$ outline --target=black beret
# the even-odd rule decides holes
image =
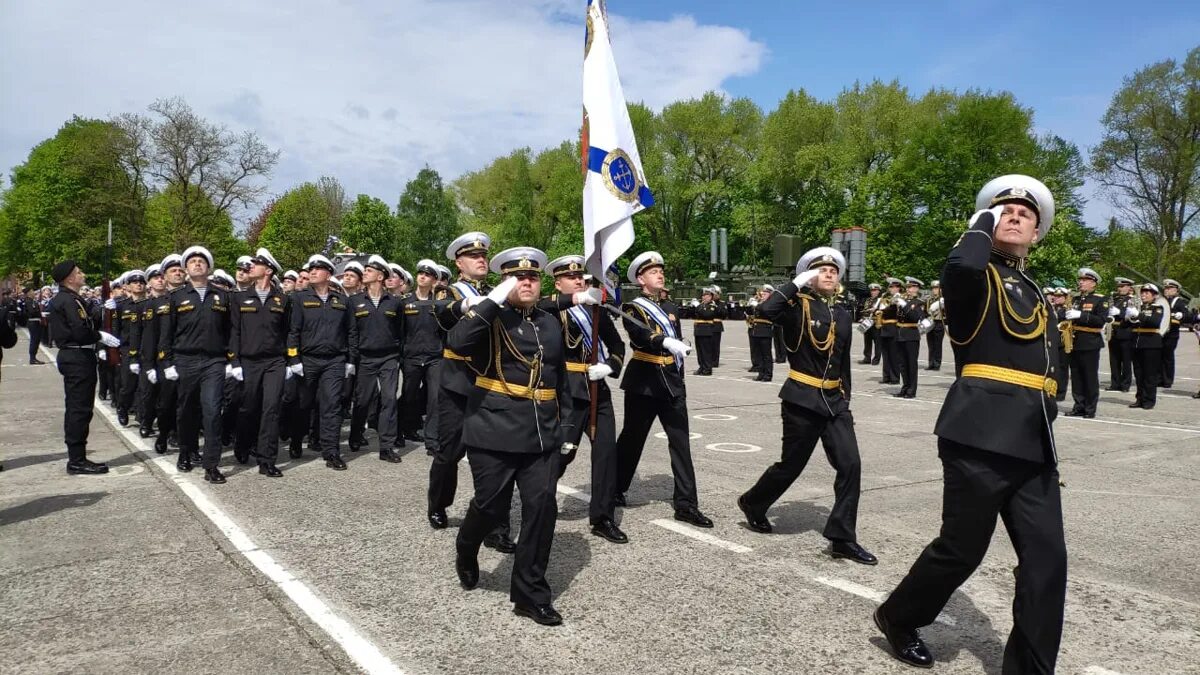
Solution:
[[[52,273],[52,277],[56,283],[62,283],[74,270],[77,266],[74,260],[65,260],[53,266]]]

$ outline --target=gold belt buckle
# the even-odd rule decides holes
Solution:
[[[1046,377],[1044,380],[1042,388],[1047,395],[1054,396],[1056,395],[1057,383],[1053,378]]]

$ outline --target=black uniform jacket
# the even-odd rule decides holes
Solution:
[[[924,301],[917,297],[911,298],[904,296],[905,306],[896,308],[898,322],[897,327],[897,340],[901,342],[920,341],[919,322],[927,316]]]
[[[898,333],[898,308],[893,301],[888,303],[880,313],[880,337],[885,338],[895,338]]]
[[[1101,349],[1103,345],[1103,339],[1102,330],[1108,318],[1108,301],[1105,296],[1095,293],[1090,293],[1077,297],[1072,307],[1081,311],[1081,317],[1072,321],[1074,336],[1073,351],[1093,351]]]
[[[462,439],[467,446],[507,453],[539,453],[555,451],[561,446],[560,411],[568,405],[566,387],[561,386],[566,374],[564,346],[561,326],[553,315],[537,307],[521,309],[485,300],[473,308],[449,332],[447,346],[456,353],[469,356],[473,367],[479,371],[468,398]]]
[[[1170,306],[1170,315],[1171,313],[1170,325],[1166,337],[1178,339],[1181,324],[1183,320],[1188,318],[1188,303],[1182,297],[1176,296],[1175,298],[1167,299]],[[1177,319],[1174,314],[1182,314],[1182,317]]]
[[[1163,335],[1158,332],[1165,312],[1161,304],[1157,302],[1143,304],[1138,315],[1131,323],[1133,327],[1134,349],[1155,349],[1163,347]]]
[[[406,294],[400,297],[404,323],[403,355],[405,359],[422,364],[441,358],[444,347],[443,335],[439,328],[435,314],[439,308],[436,291],[432,291],[427,299],[421,300],[415,292]]]
[[[561,326],[565,358],[568,363],[566,376],[562,385],[572,400],[586,404],[590,403],[590,391],[586,368],[591,362],[590,350],[586,348],[583,332],[578,322],[571,317],[570,305],[563,309],[562,300],[565,296],[569,302],[571,297],[553,293],[539,302],[538,307],[557,318]],[[609,377],[619,378],[625,359],[625,346],[608,311],[601,309],[599,313],[599,330],[601,342],[607,351],[608,358],[600,362],[607,364],[613,371]],[[588,317],[593,314],[590,306],[582,306]],[[591,340],[592,335],[587,335],[587,341]],[[607,386],[601,380],[599,386]]]
[[[233,293],[234,310],[231,317],[232,323],[229,349],[233,366],[238,367],[242,359],[258,360],[285,357],[288,332],[290,328],[292,300],[278,288],[271,287],[265,301],[260,300],[258,293],[253,289]]]
[[[443,353],[444,361],[441,367],[440,379],[442,387],[463,396],[468,396],[473,392],[475,375],[482,372],[481,366],[470,362],[469,354],[459,354],[449,343],[448,335],[464,315],[461,305],[465,295],[452,283],[441,300],[437,300],[436,316],[439,327],[446,336],[446,347]],[[477,290],[479,295],[485,295],[492,289],[486,284],[460,279],[457,283],[465,283]]]
[[[1132,338],[1133,334],[1133,324],[1125,319],[1125,310],[1132,303],[1133,295],[1116,295],[1112,301],[1111,306],[1118,309],[1118,313],[1112,320],[1113,325],[1111,336],[1111,340],[1127,340]]]
[[[148,370],[155,367],[158,363],[159,342],[165,321],[165,315],[170,312],[170,293],[166,291],[163,295],[156,297],[149,297],[144,308],[141,323],[141,343],[139,347],[139,355],[143,370]]]
[[[75,292],[63,286],[60,291],[49,303],[49,325],[53,342],[61,347],[84,347],[95,345],[99,339],[99,331],[98,326],[86,308],[84,300]]]
[[[159,338],[159,350],[158,359],[163,369],[174,365],[176,355],[199,356],[214,358],[227,356],[230,328],[230,297],[228,292],[209,285],[203,300],[191,284],[186,284],[169,295],[168,312],[164,315]]]
[[[404,325],[402,305],[398,298],[385,292],[381,297],[378,306],[373,303],[367,292],[352,295],[349,300],[353,316],[349,335],[352,349],[360,358],[377,359],[388,357],[398,358],[403,349],[404,333]]]
[[[1056,463],[1052,424],[1057,415],[1056,402],[1048,390],[1056,376],[1059,334],[1049,322],[1051,318],[1038,284],[1025,275],[1023,261],[991,248],[991,238],[982,232],[967,231],[952,250],[940,276],[947,307],[947,328],[957,364],[962,364],[962,374],[972,365],[991,366],[1022,372],[1028,384],[1041,383],[1041,388],[964,375],[953,383],[941,409],[934,434],[962,444],[1032,462]],[[1094,316],[1103,324],[1102,312]]]
[[[119,318],[119,328],[117,335],[121,342],[120,349],[123,355],[136,359],[140,350],[142,326],[142,310],[146,304],[145,300],[136,300],[130,297],[125,297],[117,301],[117,311]]]
[[[746,306],[746,320],[748,324],[748,329],[749,337],[756,338],[768,338],[772,337],[772,322],[762,314],[762,304]]]
[[[324,302],[311,288],[292,293],[291,319],[287,340],[287,354],[290,364],[300,363],[302,356],[326,359],[347,357],[347,363],[354,363],[358,356],[350,350],[349,337],[352,317],[346,297],[331,291]]]
[[[817,414],[832,417],[848,410],[851,391],[851,360],[849,356],[853,333],[851,314],[843,310],[830,308],[823,300],[807,292],[800,292],[792,282],[786,282],[758,307],[763,316],[782,327],[789,366],[789,376],[779,393],[779,398]],[[841,381],[837,385],[825,388],[800,380],[809,378],[825,382]]]
[[[647,311],[634,302],[623,304],[622,311],[639,319],[647,328],[638,325],[624,318],[623,322],[633,353],[626,367],[621,387],[625,391],[643,395],[672,398],[686,396],[683,370],[675,361],[671,353],[662,346],[664,338],[668,337],[660,325],[653,320]],[[657,305],[668,318],[676,334],[677,339],[683,339],[677,306],[670,300],[659,300],[643,295],[642,297]]]
[[[718,305],[713,302],[707,302],[699,304],[695,309],[693,330],[696,337],[710,336],[716,334],[715,323],[718,317]]]

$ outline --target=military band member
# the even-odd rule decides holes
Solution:
[[[756,381],[770,382],[773,378],[772,338],[773,322],[762,314],[762,305],[775,291],[774,287],[768,284],[759,289],[755,303],[748,307],[746,313],[746,320],[749,325],[749,342],[752,361],[758,365]]]
[[[355,403],[350,432],[350,450],[357,451],[365,442],[365,430],[368,412],[379,406],[379,417],[377,426],[380,460],[392,463],[400,463],[401,457],[396,452],[398,423],[396,406],[399,387],[400,356],[404,341],[404,315],[400,299],[385,291],[383,281],[392,274],[388,263],[381,256],[371,255],[363,270],[365,291],[349,298],[353,314],[350,331],[351,352],[357,354]]]
[[[259,248],[251,259],[251,267],[244,273],[249,288],[234,294],[232,304],[236,307],[231,316],[230,354],[233,378],[244,386],[238,411],[235,445],[235,454],[238,462],[245,463],[254,457],[260,474],[273,478],[283,476],[277,462],[283,389],[286,367],[287,339],[290,326],[291,298],[273,283],[273,278],[282,268],[266,248]]]
[[[887,280],[887,303],[880,312],[879,340],[882,352],[882,377],[879,383],[886,384],[901,384],[899,355],[896,343],[896,338],[898,334],[898,307],[895,301],[901,297],[901,280],[890,277]]]
[[[783,447],[780,461],[768,468],[751,489],[737,499],[751,529],[765,534],[773,530],[765,513],[801,475],[819,439],[823,443],[827,457],[836,472],[834,504],[823,533],[831,542],[831,556],[869,565],[877,564],[877,558],[857,544],[856,525],[860,489],[861,463],[849,402],[851,394],[851,369],[852,315],[827,303],[835,294],[845,268],[844,255],[831,247],[818,247],[807,252],[797,261],[795,278],[770,296],[762,305],[763,316],[783,326],[789,350],[789,375],[780,392],[783,427]]]
[[[1103,345],[1102,329],[1108,317],[1108,304],[1105,297],[1094,292],[1100,281],[1100,274],[1089,268],[1080,268],[1078,275],[1079,295],[1065,315],[1073,335],[1073,345],[1070,357],[1070,368],[1073,408],[1065,415],[1094,418],[1099,395],[1098,369],[1099,365],[1099,353]]]
[[[1058,342],[1057,360],[1058,366],[1055,377],[1057,389],[1055,399],[1058,403],[1064,401],[1069,384],[1070,364],[1069,355],[1066,349],[1066,342],[1060,329],[1060,338]],[[1065,314],[1068,308],[1069,291],[1064,287],[1057,287],[1052,290],[1052,298],[1050,306],[1053,313],[1052,319],[1056,325],[1062,327],[1066,321]]]
[[[695,473],[690,450],[690,439],[683,360],[692,350],[683,341],[677,306],[668,299],[661,299],[665,284],[662,255],[654,251],[647,251],[634,258],[627,271],[628,279],[641,287],[641,295],[622,305],[624,312],[639,319],[640,325],[627,318],[622,321],[634,353],[626,366],[621,386],[624,393],[624,425],[617,442],[618,462],[617,504],[623,506],[653,422],[658,418],[666,434],[674,479],[673,503],[675,519],[709,529],[714,523],[699,510]]]
[[[1005,176],[988,183],[980,193],[970,226],[950,252],[941,277],[947,309],[948,332],[961,374],[949,390],[935,429],[945,482],[941,530],[873,617],[896,658],[908,664],[929,668],[934,659],[916,630],[933,622],[955,591],[980,565],[992,538],[998,516],[1002,516],[1018,558],[1013,625],[1004,654],[1003,673],[1053,673],[1062,632],[1067,566],[1056,452],[1052,424],[1058,412],[1053,399],[1057,332],[1048,323],[1049,314],[1038,285],[1025,272],[1028,249],[1047,234],[1053,220],[1053,198],[1041,183],[1024,176]]]
[[[552,605],[552,593],[546,577],[556,518],[557,455],[563,440],[559,419],[560,410],[569,408],[562,329],[554,317],[536,306],[540,295],[540,273],[546,262],[545,254],[534,248],[520,247],[500,252],[492,262],[492,269],[505,277],[499,286],[466,308],[463,318],[449,332],[447,347],[455,354],[469,359],[475,371],[463,420],[462,440],[469,454],[475,492],[456,539],[456,571],[463,588],[473,589],[479,581],[478,550],[494,529],[508,520],[513,487],[519,486],[522,518],[521,534],[515,548],[510,594],[515,613],[545,625],[561,625],[562,618]],[[442,392],[457,395],[452,389]]]
[[[880,361],[882,349],[879,343],[879,327],[878,314],[881,310],[880,306],[882,302],[881,293],[882,289],[880,285],[872,282],[869,286],[869,296],[863,301],[858,319],[864,322],[870,319],[870,325],[862,331],[864,336],[863,359],[858,363],[863,364],[878,364]]]
[[[1179,295],[1181,288],[1179,282],[1168,278],[1163,281],[1162,296],[1166,301],[1169,310],[1170,324],[1169,330],[1163,338],[1160,387],[1169,388],[1173,386],[1175,375],[1175,352],[1179,341],[1181,324],[1188,313],[1188,303]]]
[[[589,505],[589,519],[592,533],[614,543],[626,543],[628,539],[615,521],[617,465],[615,417],[611,394],[606,378],[618,378],[624,363],[625,347],[608,311],[597,313],[599,324],[593,324],[594,313],[586,303],[573,301],[579,294],[586,294],[599,303],[602,291],[588,286],[584,279],[584,257],[577,255],[567,255],[550,262],[546,269],[553,276],[556,293],[540,301],[538,307],[558,318],[563,339],[566,364],[565,378],[560,384],[567,394],[563,399],[568,407],[560,412],[565,454],[560,454],[556,475],[560,478],[574,459],[584,434],[588,434],[591,445],[591,497]],[[596,424],[594,434],[589,430],[591,403],[591,381],[596,385]],[[593,325],[598,326],[599,346],[593,346]],[[563,309],[563,298],[572,298],[574,306]],[[592,363],[593,349],[597,349],[596,362]]]
[[[1142,286],[1141,293],[1141,308],[1128,307],[1125,316],[1133,325],[1134,359],[1134,372],[1136,383],[1136,394],[1135,401],[1127,407],[1150,410],[1155,407],[1161,373],[1164,338],[1170,328],[1170,304],[1164,299],[1159,299],[1160,292],[1156,285],[1149,283]]]
[[[432,260],[423,259],[418,262],[414,290],[400,297],[403,311],[405,340],[403,351],[403,380],[400,428],[404,438],[424,443],[428,455],[437,449],[436,416],[438,377],[444,346],[435,315],[437,295],[435,288],[438,274],[437,265]]]
[[[1108,343],[1110,374],[1110,382],[1106,390],[1128,392],[1132,381],[1133,359],[1133,340],[1132,323],[1125,318],[1126,310],[1132,306],[1134,302],[1132,280],[1122,277],[1115,277],[1117,289],[1108,312],[1112,322],[1111,334]]]
[[[97,381],[96,350],[108,347],[120,347],[120,340],[109,333],[99,330],[86,309],[79,292],[85,281],[85,275],[72,259],[55,264],[51,274],[60,289],[47,306],[51,339],[58,346],[57,367],[63,378],[65,396],[64,425],[64,440],[68,455],[67,474],[103,474],[108,472],[107,464],[91,462],[86,456],[87,441],[92,417]]]
[[[155,328],[155,315],[156,301],[166,294],[166,287],[160,263],[153,263],[146,268],[147,288],[147,295],[140,307],[138,356],[140,385],[137,405],[140,436],[145,439],[155,436],[154,425],[157,415],[159,388],[155,366],[157,347],[157,332]]]
[[[301,378],[299,413],[290,432],[294,450],[308,427],[314,410],[318,421],[315,440],[327,467],[340,471],[347,468],[340,451],[341,399],[345,378],[354,373],[355,352],[349,340],[352,319],[346,298],[332,289],[330,281],[335,271],[333,263],[324,255],[316,254],[308,259],[309,287],[293,293],[290,324],[287,341],[288,369],[294,377]]]
[[[716,314],[713,320],[712,337],[712,351],[709,372],[711,376],[711,369],[719,367],[721,351],[721,341],[724,329],[724,319],[728,317],[728,309],[722,298],[722,290],[718,285],[713,285],[711,289],[713,293],[714,301],[716,308]]]
[[[140,377],[141,365],[138,359],[140,343],[141,319],[145,296],[145,273],[141,270],[132,270],[124,274],[125,297],[118,303],[119,329],[117,336],[122,342],[120,350],[121,360],[118,377],[119,381],[117,405],[117,418],[122,427],[129,424],[129,413],[136,403]]]
[[[715,301],[715,291],[710,287],[703,289],[699,305],[695,307],[695,317],[693,323],[693,332],[696,344],[698,368],[694,374],[702,376],[712,375],[712,370],[715,362],[716,344],[715,321],[718,315],[718,307]]]
[[[185,250],[181,257],[189,283],[171,294],[159,339],[159,357],[165,379],[178,382],[178,434],[181,448],[177,465],[178,471],[187,472],[192,470],[191,458],[197,452],[201,422],[204,432],[203,464],[206,482],[221,484],[227,481],[218,468],[221,455],[222,422],[221,411],[230,328],[230,299],[227,292],[210,285],[211,253],[203,247],[193,246]]]
[[[935,279],[931,283],[931,296],[927,307],[928,317],[931,322],[931,327],[926,334],[927,350],[927,370],[939,371],[941,366],[943,351],[943,345],[945,333],[945,316],[944,303],[940,281]]]
[[[903,398],[915,398],[917,388],[919,348],[921,335],[919,326],[926,317],[925,305],[919,296],[920,289],[923,285],[922,281],[913,277],[906,277],[906,294],[902,297],[893,300],[897,318],[897,334],[894,348],[899,362],[899,368],[902,380],[902,388],[895,396]]]

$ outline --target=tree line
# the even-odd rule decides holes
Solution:
[[[773,110],[763,111],[754,101],[711,93],[654,110],[635,103],[629,109],[655,207],[636,217],[637,249],[656,248],[666,256],[671,278],[699,277],[709,271],[708,231],[727,227],[731,264],[751,265],[769,273],[775,235],[796,233],[812,246],[828,242],[831,229],[858,226],[868,230],[868,279],[904,275],[933,279],[974,208],[974,194],[988,179],[1004,173],[1026,173],[1044,180],[1057,198],[1055,227],[1030,258],[1037,279],[1071,285],[1078,266],[1094,266],[1106,277],[1130,274],[1118,261],[1160,279],[1168,274],[1200,290],[1200,239],[1194,236],[1200,210],[1200,53],[1197,47],[1181,62],[1168,60],[1145,67],[1126,79],[1103,117],[1104,137],[1088,158],[1070,141],[1035,131],[1034,112],[1005,92],[931,90],[917,96],[897,81],[856,83],[826,102],[800,89],[788,92]],[[114,269],[136,265],[196,242],[205,243],[223,262],[263,244],[290,268],[322,248],[331,233],[357,250],[378,253],[409,266],[423,256],[438,259],[451,238],[468,229],[486,230],[500,247],[527,243],[555,255],[582,251],[580,147],[576,138],[539,151],[522,147],[448,183],[428,165],[409,181],[395,202],[361,194],[350,200],[336,178],[322,177],[268,198],[264,185],[279,156],[252,132],[235,133],[198,116],[181,99],[164,99],[149,106],[148,114],[123,114],[107,120],[73,118],[14,170],[0,200],[0,274],[43,271],[65,256],[80,258],[89,270],[99,270],[104,252],[104,222],[112,217],[116,238]],[[1099,231],[1083,226],[1081,189],[1087,177],[1095,178],[1120,215]],[[237,215],[253,214],[235,229]]]

